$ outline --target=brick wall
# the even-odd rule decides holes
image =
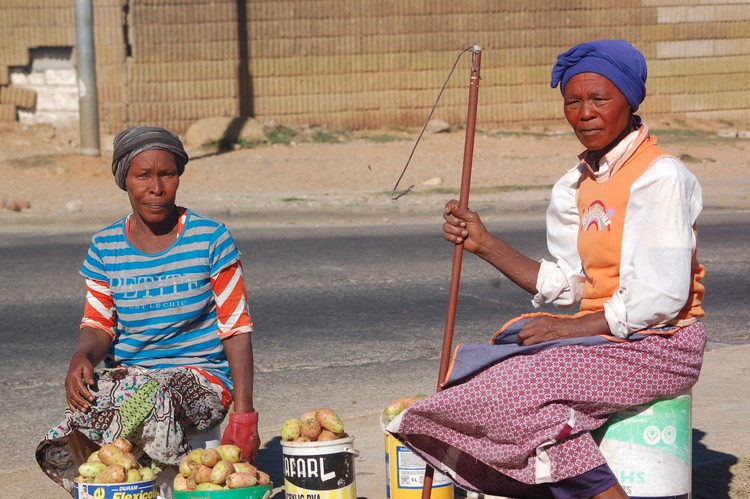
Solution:
[[[478,121],[482,127],[543,123],[562,119],[559,89],[549,88],[549,71],[558,53],[578,42],[601,38],[627,38],[646,55],[649,65],[648,96],[641,112],[645,117],[662,115],[750,122],[750,0],[527,0],[518,3],[489,0],[251,0],[95,0],[95,34],[98,90],[102,131],[112,133],[128,125],[153,122],[183,133],[193,121],[203,117],[248,115],[285,124],[315,124],[348,129],[411,127],[422,125],[459,52],[475,44],[483,49]],[[10,86],[7,68],[28,65],[28,49],[33,47],[75,45],[74,3],[67,0],[4,0],[0,7],[0,34],[6,42],[0,49],[0,88]],[[462,123],[466,116],[470,54],[463,55],[434,115],[453,123]],[[4,101],[0,93],[0,119],[11,119],[1,107],[17,105]]]

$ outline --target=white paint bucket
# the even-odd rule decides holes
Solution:
[[[691,395],[690,392],[673,397],[663,398],[647,404],[633,407],[612,415],[606,424],[593,433],[594,439],[601,440],[600,449],[625,491],[631,498],[689,499],[692,488],[692,446]]]
[[[354,458],[360,454],[353,447],[353,436],[339,439],[319,442],[307,442],[301,443],[282,441],[283,469],[286,499],[305,499],[309,498],[324,499],[357,499],[355,477]]]

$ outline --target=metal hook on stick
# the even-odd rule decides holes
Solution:
[[[397,192],[398,186],[404,175],[420,141],[429,123],[443,93],[461,57],[465,53],[469,51],[479,51],[481,54],[481,48],[474,46],[462,50],[458,55],[447,77],[425,122],[422,129],[415,142],[410,154],[402,171],[395,184],[391,194],[391,199],[394,201],[407,194],[414,188],[413,184],[401,192]],[[472,67],[476,68],[476,58],[473,59]]]
[[[471,174],[473,156],[479,83],[480,79],[481,48],[475,45],[472,49],[473,56],[470,83],[462,173],[459,200],[459,207],[467,210],[470,190]],[[459,289],[459,285],[464,245],[460,243],[455,245],[454,249],[449,291],[449,296],[446,316],[437,389],[439,391],[448,371],[451,352]],[[427,464],[425,472],[421,499],[429,499],[431,495],[434,469]]]

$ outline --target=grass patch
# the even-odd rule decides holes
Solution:
[[[315,143],[340,143],[349,137],[349,133],[345,131],[335,130],[334,131],[323,129],[315,129],[312,135],[312,141]]]
[[[393,142],[411,140],[407,138],[389,134],[381,134],[377,135],[367,135],[362,137],[362,139],[375,143],[388,143]]]
[[[48,167],[54,164],[54,155],[38,155],[40,156],[35,156],[20,158],[11,159],[7,161],[8,163],[15,167],[24,168],[35,168]]]
[[[692,129],[654,129],[650,133],[655,136],[661,141],[667,141],[671,143],[688,142],[708,142],[720,140],[733,140],[721,137],[716,133],[711,131]]]
[[[266,136],[271,144],[280,144],[287,145],[291,144],[294,139],[298,134],[296,130],[292,128],[283,126],[279,126],[267,132]]]
[[[243,149],[254,148],[258,146],[257,142],[241,138],[235,141],[225,138],[207,142],[202,145],[200,149],[213,151],[224,152],[239,149]]]

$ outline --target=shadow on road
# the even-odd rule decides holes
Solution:
[[[738,462],[737,456],[711,450],[700,442],[705,435],[704,431],[693,429],[693,464],[692,499],[728,499],[733,475],[730,468]]]

